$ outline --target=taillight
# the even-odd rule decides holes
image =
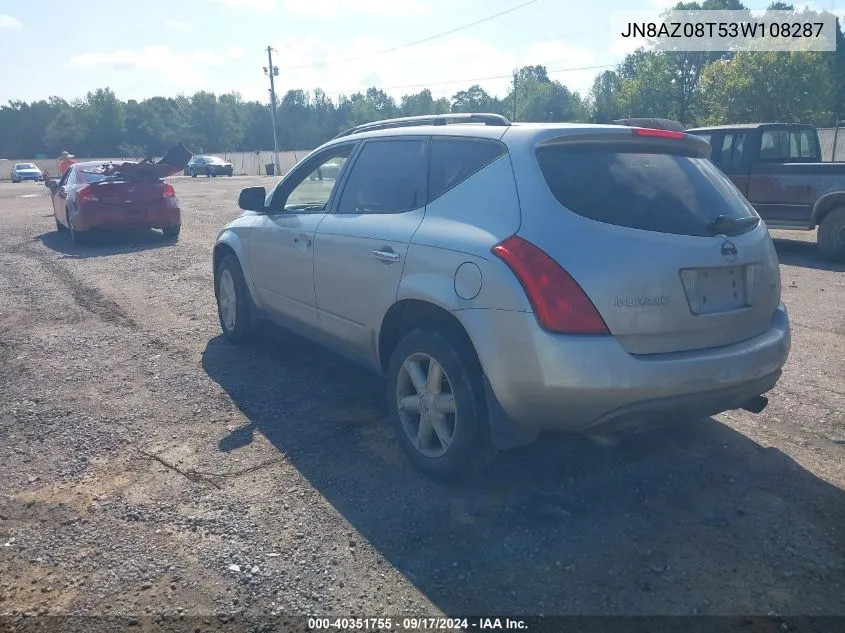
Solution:
[[[516,276],[524,288],[538,321],[543,328],[551,332],[573,334],[609,334],[607,326],[590,299],[574,279],[553,259],[539,248],[518,236],[512,236],[492,248],[492,252],[506,263]]]
[[[646,137],[668,138],[675,139],[682,139],[686,137],[686,133],[671,130],[667,130],[646,128],[633,128],[633,133],[635,136]]]
[[[91,185],[87,185],[77,190],[76,196],[77,203],[96,202],[99,200],[94,189]]]
[[[175,190],[173,186],[165,183],[163,192],[163,196],[164,198],[168,198],[175,197]]]

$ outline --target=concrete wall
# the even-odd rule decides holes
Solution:
[[[265,164],[273,162],[273,152],[262,151],[258,154],[252,152],[214,153],[213,155],[223,158],[232,162],[236,175],[257,175],[265,173]],[[10,170],[15,163],[24,162],[34,163],[51,177],[58,177],[58,159],[45,159],[17,158],[19,159],[0,160],[0,181],[6,181],[10,179]],[[279,158],[281,165],[281,172],[285,173],[306,156],[311,150],[299,150],[288,152],[279,152]],[[77,157],[76,160],[80,161],[96,160],[120,162],[127,160],[139,160],[144,157],[122,158],[87,158]]]

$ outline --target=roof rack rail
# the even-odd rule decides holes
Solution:
[[[450,122],[455,123],[483,123],[488,126],[510,126],[511,122],[503,115],[491,113],[456,113],[450,114],[429,115],[395,118],[371,122],[355,126],[338,134],[332,140],[360,132],[420,125],[446,125]]]

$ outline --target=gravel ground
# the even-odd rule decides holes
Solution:
[[[0,184],[0,563],[0,615],[7,626],[23,627],[41,615],[126,616],[135,623],[198,622],[197,630],[228,626],[237,617],[283,615],[585,614],[590,615],[788,614],[845,615],[845,268],[820,261],[812,234],[778,234],[785,296],[793,324],[793,350],[782,380],[761,416],[737,411],[631,439],[610,450],[575,438],[551,436],[537,445],[505,454],[485,479],[448,487],[427,480],[408,467],[383,420],[382,381],[304,341],[268,326],[259,346],[236,348],[223,340],[216,317],[209,261],[214,236],[235,215],[239,188],[271,181],[265,178],[190,179],[172,178],[185,211],[182,235],[174,244],[151,232],[104,236],[88,247],[76,247],[55,231],[47,190],[40,184]]]

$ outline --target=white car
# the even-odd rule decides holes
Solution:
[[[17,183],[25,180],[38,181],[43,181],[43,173],[34,163],[16,163],[11,170],[10,176],[13,183]]]

